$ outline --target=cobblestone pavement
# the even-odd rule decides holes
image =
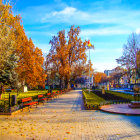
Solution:
[[[48,102],[44,104],[39,105],[38,108],[33,107],[30,112],[26,111],[26,110],[16,115],[8,116],[0,116],[0,140],[26,140],[24,139],[31,140],[40,140],[38,139],[45,140],[140,140],[140,116],[128,116],[105,113],[98,111],[89,111],[83,110],[82,101],[82,91],[75,90],[70,92],[66,94],[60,95],[60,97]]]

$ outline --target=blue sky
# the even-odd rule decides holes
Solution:
[[[91,60],[93,64],[93,68],[97,71],[101,71],[102,72],[106,69],[112,69],[117,66],[116,59],[122,55],[122,50],[123,44],[125,44],[130,34],[133,32],[140,33],[140,1],[128,0],[80,0],[82,1],[73,0],[69,1],[69,0],[36,0],[12,0],[11,4],[14,5],[13,12],[14,10],[14,14],[19,14],[21,15],[25,31],[28,37],[32,38],[35,45],[42,49],[43,53],[48,53],[50,47],[49,42],[53,35],[57,35],[58,31],[65,29],[67,31],[69,30],[71,25],[80,26],[81,30],[80,36],[84,42],[85,39],[90,39],[93,45],[94,43],[95,49],[90,51],[91,53]],[[87,55],[89,55],[88,52],[87,50]]]

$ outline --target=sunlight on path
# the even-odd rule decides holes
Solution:
[[[115,140],[140,140],[140,130],[139,125],[137,125],[140,120],[140,116],[127,116],[115,115],[99,112],[101,111],[89,111],[81,110],[82,106],[82,95],[80,90],[76,90],[60,96],[60,97],[48,102],[44,105],[42,104],[38,106],[38,109],[34,108],[29,112],[24,111],[19,114],[8,117],[9,116],[0,116],[0,140],[21,140],[19,139],[36,140],[67,140],[65,139],[72,140]]]

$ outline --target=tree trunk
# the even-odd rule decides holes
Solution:
[[[67,90],[68,84],[67,78],[66,77],[65,82],[65,87]]]
[[[71,88],[70,83],[69,81],[68,83],[68,89],[70,89]]]
[[[70,82],[67,77],[65,80],[65,87],[66,89],[70,89]]]

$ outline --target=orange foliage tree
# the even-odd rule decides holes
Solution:
[[[83,74],[87,76],[89,76],[89,68],[90,70],[90,77],[93,75],[94,71],[94,70],[92,67],[93,65],[90,59],[88,63],[88,64],[85,65],[84,68]]]
[[[16,70],[18,77],[19,83],[21,83],[23,85],[27,84],[30,88],[35,87],[39,85],[44,86],[45,84],[45,78],[46,76],[43,67],[44,60],[42,52],[38,47],[35,47],[32,41],[32,39],[28,39],[26,35],[22,24],[21,23],[21,18],[19,15],[15,16],[13,15],[12,10],[12,6],[8,5],[2,5],[1,4],[0,9],[2,15],[1,18],[2,24],[1,24],[2,26],[4,22],[9,28],[10,30],[10,36],[8,39],[12,41],[13,45],[15,50],[11,53],[14,53],[18,58]]]
[[[58,35],[59,36],[54,36],[50,42],[51,46],[50,52],[49,53],[46,58],[46,69],[50,68],[53,65],[57,66],[56,67],[57,72],[58,72],[60,77],[60,81],[63,79],[65,82],[65,87],[68,88],[70,87],[70,81],[73,73],[77,65],[81,64],[86,63],[87,57],[85,52],[87,49],[87,43],[89,42],[85,41],[83,42],[79,36],[80,32],[80,27],[75,28],[74,26],[71,26],[69,33],[68,31],[68,35],[66,38],[65,31],[65,30],[59,32]],[[90,47],[93,48],[93,46]]]
[[[10,25],[17,21],[16,18],[18,17],[13,17],[10,5],[3,5],[1,2],[0,7],[0,86],[1,86],[0,90],[0,94],[1,94],[5,86],[7,87],[7,86],[12,88],[16,88],[17,86],[18,79],[18,75],[16,74],[15,69],[17,65],[17,62],[18,58],[15,53],[16,48],[15,45],[16,42],[14,34],[15,29],[14,28],[14,27]]]
[[[22,85],[28,85],[28,87],[32,88],[37,86],[39,85],[44,87],[45,81],[45,73],[43,67],[44,60],[42,52],[38,47],[35,47],[33,43],[31,38],[30,37],[29,41],[25,35],[24,41],[18,47],[17,51],[19,55],[19,60],[17,69],[16,69],[19,75],[19,78],[22,83]]]
[[[106,80],[106,76],[107,77],[105,73],[100,72],[96,72],[95,74],[94,72],[94,81],[96,85],[97,85],[103,81],[105,78]]]

